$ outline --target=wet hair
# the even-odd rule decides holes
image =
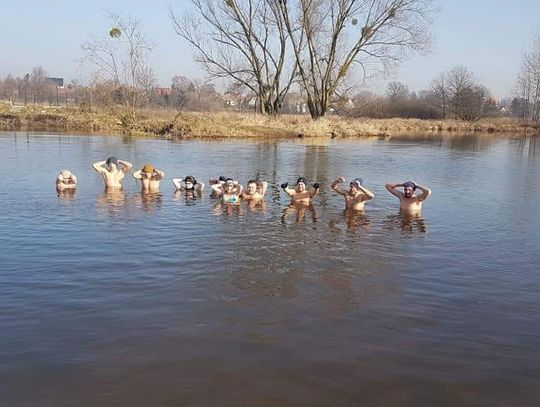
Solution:
[[[299,177],[297,180],[296,184],[299,184],[301,182],[305,184],[306,185],[307,185],[307,181],[305,177]]]
[[[106,163],[108,165],[113,164],[118,165],[118,159],[116,157],[112,156],[107,158]]]
[[[252,179],[248,181],[247,184],[247,185],[252,184],[256,184],[258,183],[254,180]]]
[[[184,180],[185,183],[190,182],[188,183],[196,184],[196,180],[193,176],[189,175],[190,176],[186,176]]]

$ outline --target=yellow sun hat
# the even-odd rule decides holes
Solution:
[[[142,172],[149,173],[149,174],[153,173],[155,169],[154,166],[148,163],[147,164],[146,163],[142,169]]]

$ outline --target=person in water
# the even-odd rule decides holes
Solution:
[[[243,200],[249,201],[251,202],[255,202],[259,201],[263,199],[266,193],[268,184],[266,181],[260,181],[258,182],[254,180],[249,180],[247,184],[246,189],[243,191],[241,196]]]
[[[225,181],[220,180],[216,183],[211,185],[212,190],[215,195],[221,196],[223,202],[232,204],[239,203],[242,197],[243,187],[231,178],[226,178]]]
[[[127,161],[119,160],[115,157],[110,157],[103,161],[99,161],[93,164],[94,170],[98,172],[102,177],[107,188],[121,188],[122,186],[121,182],[123,179],[126,173],[130,171],[133,165]],[[118,168],[120,164],[122,167]]]
[[[75,189],[77,185],[77,177],[68,170],[62,170],[58,175],[56,179],[56,186],[57,190],[61,191],[70,189],[71,190]]]
[[[337,179],[331,184],[331,188],[336,192],[344,196],[345,200],[345,209],[350,210],[363,211],[365,202],[374,198],[374,194],[362,185],[362,178],[356,178],[351,180],[348,190],[339,186],[341,184],[345,181],[345,177],[341,176],[341,177]]]
[[[142,169],[134,172],[133,177],[141,181],[142,192],[153,191],[159,191],[160,181],[164,178],[165,174],[163,171],[156,169],[152,164],[146,163]]]
[[[320,185],[318,183],[314,183],[312,188],[308,190],[306,187],[307,183],[305,177],[299,177],[296,184],[296,188],[291,188],[288,183],[281,184],[281,188],[291,197],[291,204],[298,204],[309,205],[311,201],[318,193],[320,189]]]
[[[431,194],[431,189],[420,185],[412,181],[407,181],[403,183],[387,183],[385,186],[389,192],[399,198],[400,202],[400,212],[407,214],[420,214],[423,202],[429,198]],[[418,188],[422,193],[418,195],[414,194]],[[396,188],[403,188],[403,192],[400,191]]]
[[[177,191],[194,192],[201,194],[204,190],[205,184],[196,180],[193,176],[189,175],[184,178],[185,179],[179,178],[173,178],[173,183]]]

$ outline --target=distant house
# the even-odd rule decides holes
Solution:
[[[45,80],[52,85],[57,87],[59,88],[63,88],[64,86],[64,78],[52,77],[46,77]]]
[[[156,86],[155,91],[158,95],[162,97],[165,96],[170,96],[172,92],[172,89],[170,88],[157,87]]]
[[[227,93],[223,95],[223,98],[225,107],[230,108],[236,108],[241,104],[243,97],[240,93]]]

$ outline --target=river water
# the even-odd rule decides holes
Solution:
[[[0,169],[5,176],[0,204],[1,245],[0,298],[0,406],[292,406],[423,405],[531,405],[540,403],[540,210],[540,152],[536,138],[461,137],[394,140],[340,140],[176,142],[115,137],[0,133]],[[244,181],[258,176],[271,184],[264,207],[223,207],[207,193],[200,199],[174,193],[170,177],[191,174],[204,181],[221,174]],[[133,162],[136,169],[149,161],[167,173],[159,194],[142,196],[133,177],[126,177],[123,194],[108,195],[90,163],[111,155]],[[397,214],[397,200],[384,189],[384,182],[411,179],[434,190],[419,219],[407,220]],[[329,190],[329,184],[341,174],[349,178],[360,176],[376,196],[363,215],[344,215],[342,198]],[[276,185],[302,175],[324,185],[312,208],[300,213],[287,209],[288,200]],[[73,196],[58,196],[54,187],[55,175],[66,167],[79,177],[79,188]]]

